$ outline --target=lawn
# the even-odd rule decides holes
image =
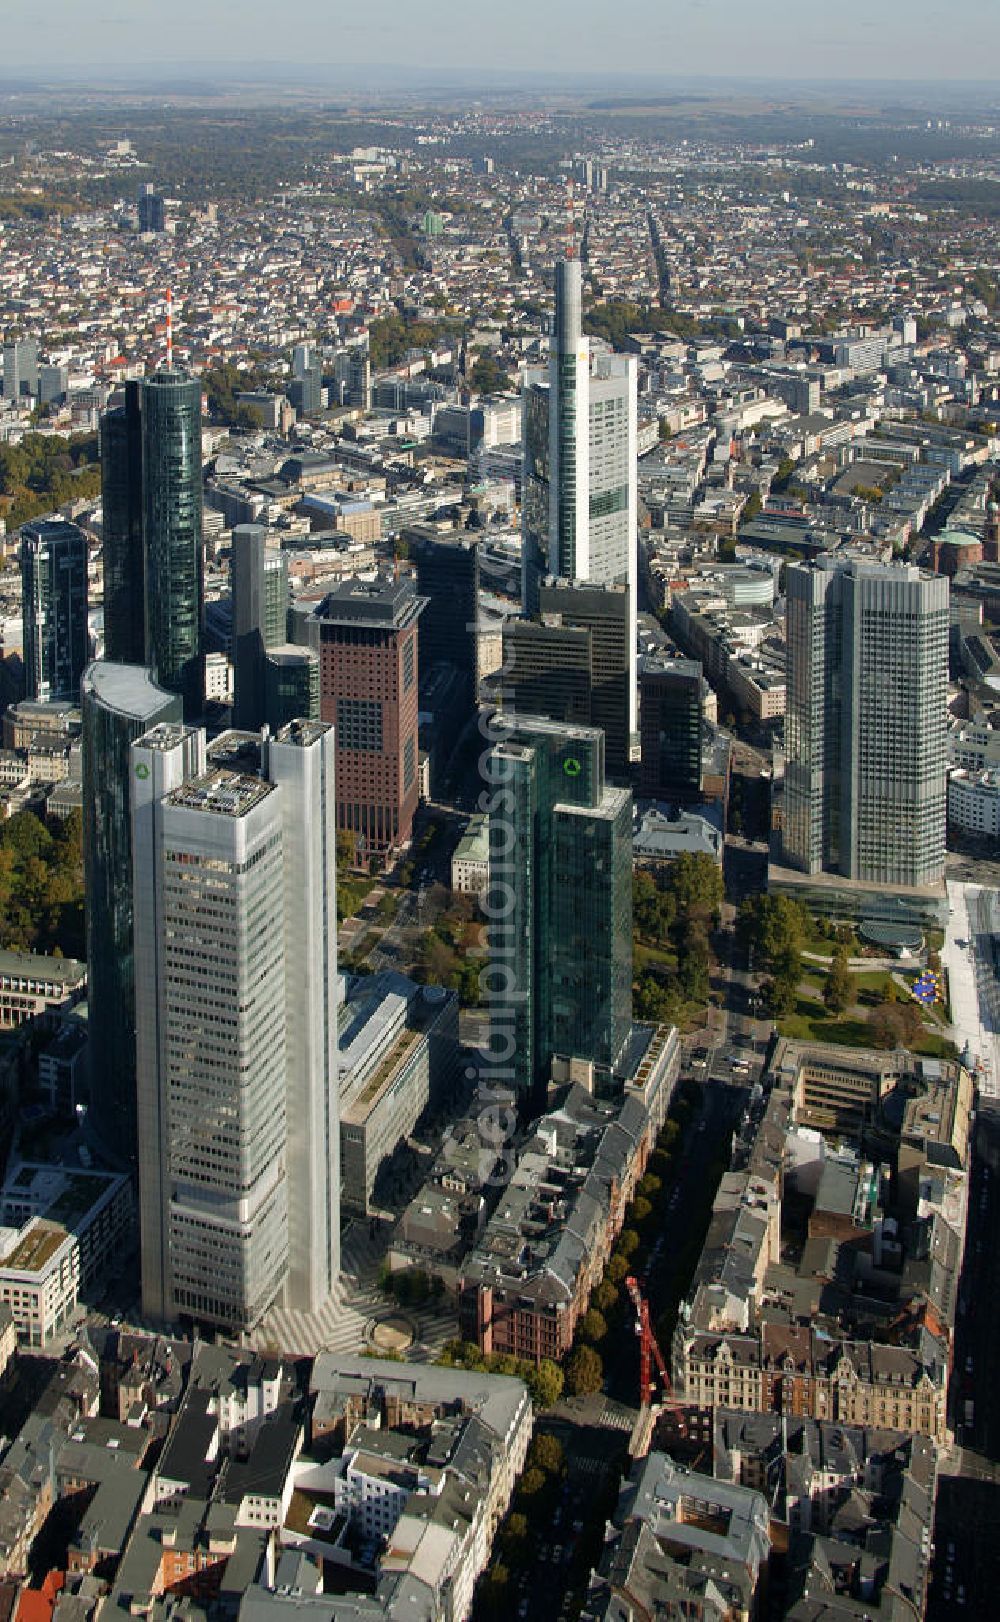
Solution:
[[[677,967],[677,956],[674,952],[636,940],[633,947],[633,970],[636,975],[659,966],[674,971]]]
[[[859,1019],[831,1017],[820,1010],[808,1000],[799,998],[796,1013],[777,1023],[782,1035],[797,1040],[855,1047],[869,1046],[871,1041],[870,1031],[867,1022]]]
[[[796,1040],[854,1047],[872,1047],[871,1031],[867,1018],[857,1018],[846,1016],[833,1016],[818,1009],[811,999],[800,997],[797,1002],[796,1012],[777,1023],[781,1035]],[[918,1055],[936,1058],[946,1058],[955,1056],[955,1047],[939,1028],[930,1028],[925,1024],[924,1033],[911,1049]]]

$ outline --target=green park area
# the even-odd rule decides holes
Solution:
[[[829,1044],[884,1049],[900,1046],[927,1057],[946,1057],[954,1054],[946,1014],[940,1006],[923,1007],[911,996],[912,971],[881,966],[857,970],[862,948],[849,925],[834,926],[814,918],[802,903],[783,896],[755,896],[744,901],[737,917],[737,932],[742,945],[751,952],[753,967],[760,977],[761,1012],[772,1017],[780,1034],[790,1038]],[[930,968],[940,968],[935,951],[928,952]]]

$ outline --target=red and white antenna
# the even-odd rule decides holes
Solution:
[[[172,289],[168,287],[166,294],[166,365],[168,370],[172,370],[173,360],[172,304]]]

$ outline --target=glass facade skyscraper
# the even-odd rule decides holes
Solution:
[[[187,715],[200,713],[203,690],[201,643],[204,584],[202,529],[201,383],[179,372],[161,371],[144,380],[142,392],[143,437],[143,526],[146,566],[146,612],[147,658],[159,684],[182,695]]]
[[[132,379],[125,384],[125,404],[105,414],[101,422],[104,603],[104,657],[115,662],[143,665],[146,654],[142,482],[142,420],[140,384]]]
[[[187,715],[200,714],[203,692],[201,641],[204,588],[202,528],[201,384],[181,371],[161,371],[127,386],[125,408],[108,414],[102,422],[102,487],[105,510],[106,657],[150,666],[159,684],[182,695]]]
[[[626,586],[548,578],[539,587],[540,622],[510,621],[503,631],[504,661],[503,708],[600,727],[605,735],[605,765],[608,776],[618,782],[628,782],[635,708],[634,603]]]
[[[88,543],[78,525],[62,520],[43,520],[25,524],[21,530],[21,559],[24,667],[27,699],[42,702],[79,702],[81,677],[88,660]]]
[[[318,720],[320,712],[320,669],[319,654],[310,649],[286,644],[268,649],[264,656],[264,687],[263,720],[274,732],[293,720]]]
[[[480,568],[478,539],[460,534],[442,534],[420,526],[414,526],[403,530],[403,537],[416,568],[417,591],[426,601],[419,623],[418,634],[420,669],[425,675],[435,663],[448,662],[461,671],[470,712],[478,689],[478,631]]]
[[[637,372],[635,358],[593,349],[581,329],[581,264],[571,258],[556,264],[555,324],[547,373],[532,371],[526,375],[523,412],[522,593],[525,613],[534,618],[541,610],[541,587],[547,575],[580,584],[621,585],[627,587],[630,617],[627,732],[630,754],[637,730],[635,631],[637,579]]]
[[[597,728],[568,726],[531,717],[517,718],[491,753],[490,888],[494,901],[489,932],[492,981],[505,989],[491,999],[491,1056],[497,1077],[506,1072],[525,1110],[538,1105],[557,1059],[591,1064],[598,1078],[610,1076],[622,1059],[631,1027],[632,936],[631,895],[631,793],[605,783],[603,733]]]
[[[90,1125],[119,1163],[133,1164],[136,1156],[136,1069],[129,749],[133,741],[156,722],[181,720],[181,699],[157,686],[145,668],[99,660],[86,668],[81,684],[83,782],[83,834],[86,906],[91,1094]]]
[[[940,883],[944,869],[946,810],[946,745],[949,612],[947,579],[906,564],[878,564],[859,559],[834,557],[790,566],[787,573],[788,686],[787,690],[784,849],[787,864],[811,875],[828,870],[869,884],[916,887]]]
[[[654,654],[643,657],[639,664],[641,755],[640,787],[642,796],[676,803],[700,795],[702,783],[702,667],[699,661]]]
[[[231,647],[234,671],[233,724],[241,728],[258,728],[265,719],[265,651],[286,644],[289,600],[287,557],[279,548],[266,546],[266,529],[260,525],[238,525],[232,531],[230,571],[232,611]],[[296,713],[305,716],[314,712],[302,710]]]

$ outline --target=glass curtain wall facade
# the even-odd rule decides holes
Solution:
[[[88,540],[76,524],[58,519],[25,524],[21,531],[21,560],[24,664],[27,699],[34,701],[79,703],[81,677],[88,660]]]
[[[145,668],[97,660],[86,669],[81,684],[83,781],[83,837],[86,905],[91,1101],[88,1123],[120,1164],[136,1163],[136,1060],[130,774],[131,743],[156,722],[181,720],[181,698],[158,688]]]
[[[159,684],[182,695],[187,715],[200,714],[203,690],[201,647],[204,582],[202,531],[201,383],[178,372],[153,373],[143,384],[143,526],[146,566],[146,632],[149,663]]]
[[[466,703],[471,710],[478,688],[479,542],[468,537],[440,535],[416,527],[404,529],[403,536],[416,567],[417,591],[426,601],[418,626],[419,659],[421,671],[427,673],[435,663],[448,662],[462,672]]]
[[[296,719],[317,720],[320,712],[320,667],[318,654],[309,649],[287,645],[268,649],[264,657],[264,721],[274,731]]]
[[[111,660],[148,665],[160,685],[183,696],[186,715],[199,715],[203,701],[202,634],[204,583],[202,528],[201,382],[180,371],[161,371],[127,386],[125,406],[102,420],[102,486],[105,515],[105,565],[107,581],[106,654]]]
[[[642,797],[676,801],[700,795],[702,783],[702,667],[698,661],[649,655],[639,662],[641,758],[640,784]]]
[[[101,418],[104,604],[104,650],[106,659],[121,663],[141,665],[146,662],[145,627],[145,573],[143,535],[142,470],[142,421],[140,383],[129,380],[125,386],[125,404]]]
[[[610,1074],[622,1056],[631,1026],[631,794],[605,783],[603,735],[599,729],[566,726],[536,718],[517,719],[491,755],[491,781],[502,807],[490,815],[491,889],[499,880],[506,905],[490,924],[490,957],[508,991],[491,1002],[491,1052],[494,1063],[510,1068],[514,1087],[525,1111],[539,1104],[556,1058],[585,1060],[600,1074]]]
[[[541,610],[541,587],[547,575],[578,584],[621,585],[627,589],[630,627],[627,731],[630,758],[637,740],[635,629],[637,582],[637,372],[635,358],[592,350],[581,324],[581,265],[577,259],[556,264],[555,322],[547,374],[532,372],[526,376],[522,423],[522,595],[525,614],[534,618]]]
[[[266,529],[257,525],[241,525],[233,529],[230,572],[232,608],[232,652],[234,671],[233,722],[237,727],[258,728],[265,720],[265,650],[286,644],[289,600],[287,557],[280,549],[266,546]]]

